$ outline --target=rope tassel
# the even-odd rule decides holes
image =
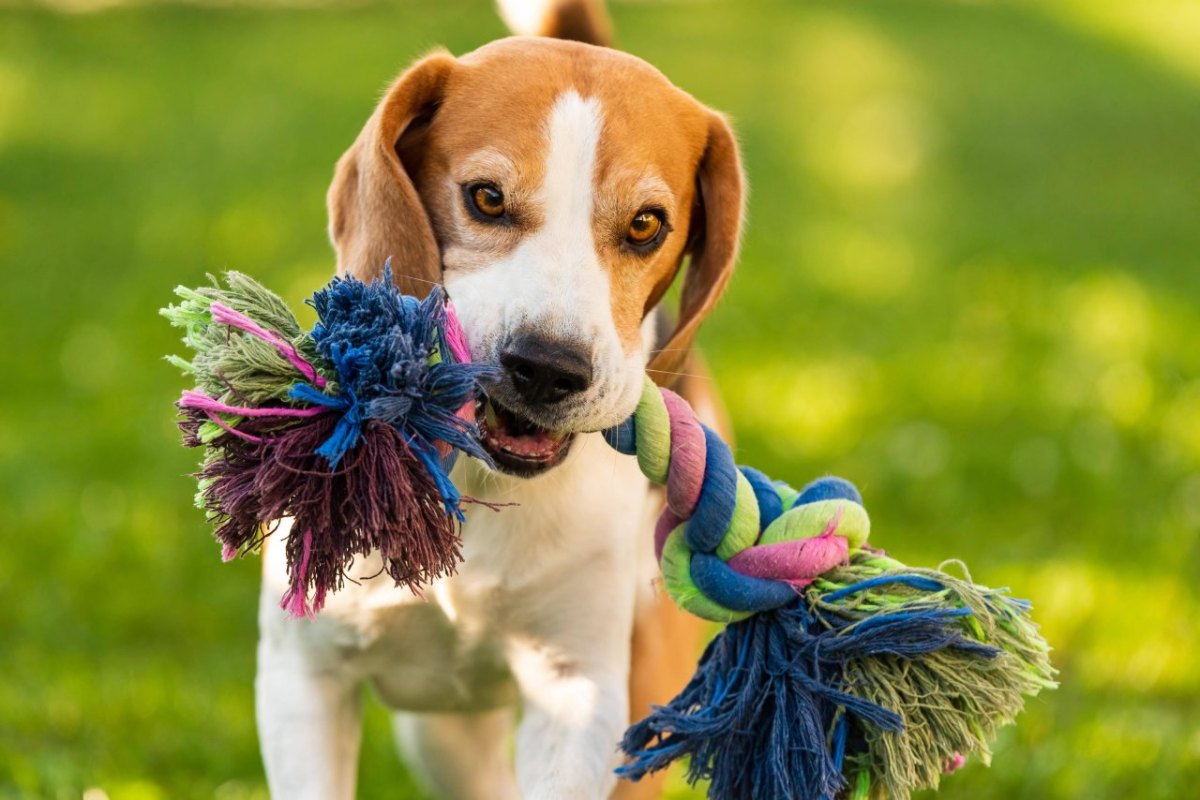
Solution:
[[[282,300],[246,276],[230,272],[225,284],[195,290],[179,288],[180,304],[163,310],[165,317],[185,331],[184,341],[194,352],[193,360],[173,359],[196,383],[178,402],[185,445],[205,448],[198,501],[215,527],[225,561],[257,548],[279,519],[291,516],[293,533],[285,542],[290,582],[280,605],[294,616],[309,616],[321,609],[329,593],[340,588],[354,559],[378,551],[390,578],[414,590],[454,571],[462,557],[458,531],[461,497],[449,479],[442,456],[459,450],[487,460],[475,437],[473,410],[479,382],[490,370],[468,363],[465,340],[440,289],[421,302],[394,290],[389,267],[375,283],[336,278],[312,298],[319,320],[312,332],[304,334]]]

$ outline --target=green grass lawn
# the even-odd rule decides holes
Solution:
[[[1126,21],[1119,3],[732,2],[617,4],[620,43],[735,120],[751,177],[750,222],[740,272],[702,337],[739,429],[739,458],[797,483],[830,471],[860,484],[875,522],[872,540],[912,564],[962,557],[978,579],[1032,598],[1062,670],[1062,690],[1040,697],[998,743],[993,767],[972,764],[943,785],[945,798],[1181,798],[1200,782],[1200,240],[1200,26],[1173,25],[1157,0]],[[170,406],[183,381],[159,356],[175,349],[176,335],[155,313],[176,286],[229,267],[249,271],[298,303],[332,271],[322,201],[334,160],[355,136],[389,78],[435,43],[461,53],[503,33],[485,2],[357,3],[345,8],[133,7],[79,15],[28,9],[0,11],[0,375],[0,531],[0,797],[72,798],[101,786],[112,800],[265,797],[252,704],[257,563],[222,564],[201,515],[191,507],[193,454],[179,448]],[[385,713],[370,707],[359,790],[364,798],[418,796],[393,753]]]

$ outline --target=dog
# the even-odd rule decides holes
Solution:
[[[517,34],[458,58],[439,50],[418,60],[395,81],[336,168],[327,201],[338,274],[374,279],[389,258],[402,289],[422,296],[433,283],[443,283],[458,312],[474,359],[502,370],[481,409],[482,441],[495,466],[460,458],[452,477],[464,494],[505,508],[467,506],[461,569],[416,596],[388,580],[376,555],[355,561],[346,585],[315,619],[291,619],[278,606],[287,582],[282,546],[265,546],[255,706],[267,777],[274,798],[340,800],[355,795],[362,684],[369,684],[391,710],[401,751],[416,776],[435,797],[546,800],[656,797],[661,779],[616,785],[617,745],[628,723],[679,692],[694,669],[704,628],[657,592],[651,530],[663,502],[629,457],[617,454],[595,433],[628,417],[637,403],[645,370],[664,384],[686,373],[678,386],[712,426],[723,428],[718,402],[691,347],[696,330],[723,292],[736,262],[745,190],[737,143],[728,123],[638,58],[610,48],[606,11],[588,0],[552,0],[540,3],[502,3],[502,12]],[[685,272],[677,321],[663,326],[657,308],[679,272]],[[284,519],[274,539],[289,533]]]

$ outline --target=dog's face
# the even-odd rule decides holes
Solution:
[[[743,192],[736,147],[726,123],[639,59],[610,50],[555,40],[514,38],[498,41],[458,60],[442,53],[425,58],[399,78],[340,165],[330,195],[331,229],[342,271],[366,278],[377,274],[388,256],[404,290],[422,294],[430,282],[442,280],[455,304],[475,360],[500,366],[503,378],[488,388],[489,401],[483,409],[485,445],[500,468],[520,475],[535,475],[563,461],[575,432],[600,430],[624,419],[637,404],[650,345],[644,322],[673,280],[685,255],[692,255],[678,327],[652,366],[657,378],[677,369],[699,322],[722,291],[735,259]]]

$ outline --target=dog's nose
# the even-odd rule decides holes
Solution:
[[[579,345],[557,341],[534,335],[522,335],[513,339],[500,355],[500,362],[510,376],[513,386],[523,399],[532,404],[545,405],[557,403],[588,388],[593,376],[590,354]]]

